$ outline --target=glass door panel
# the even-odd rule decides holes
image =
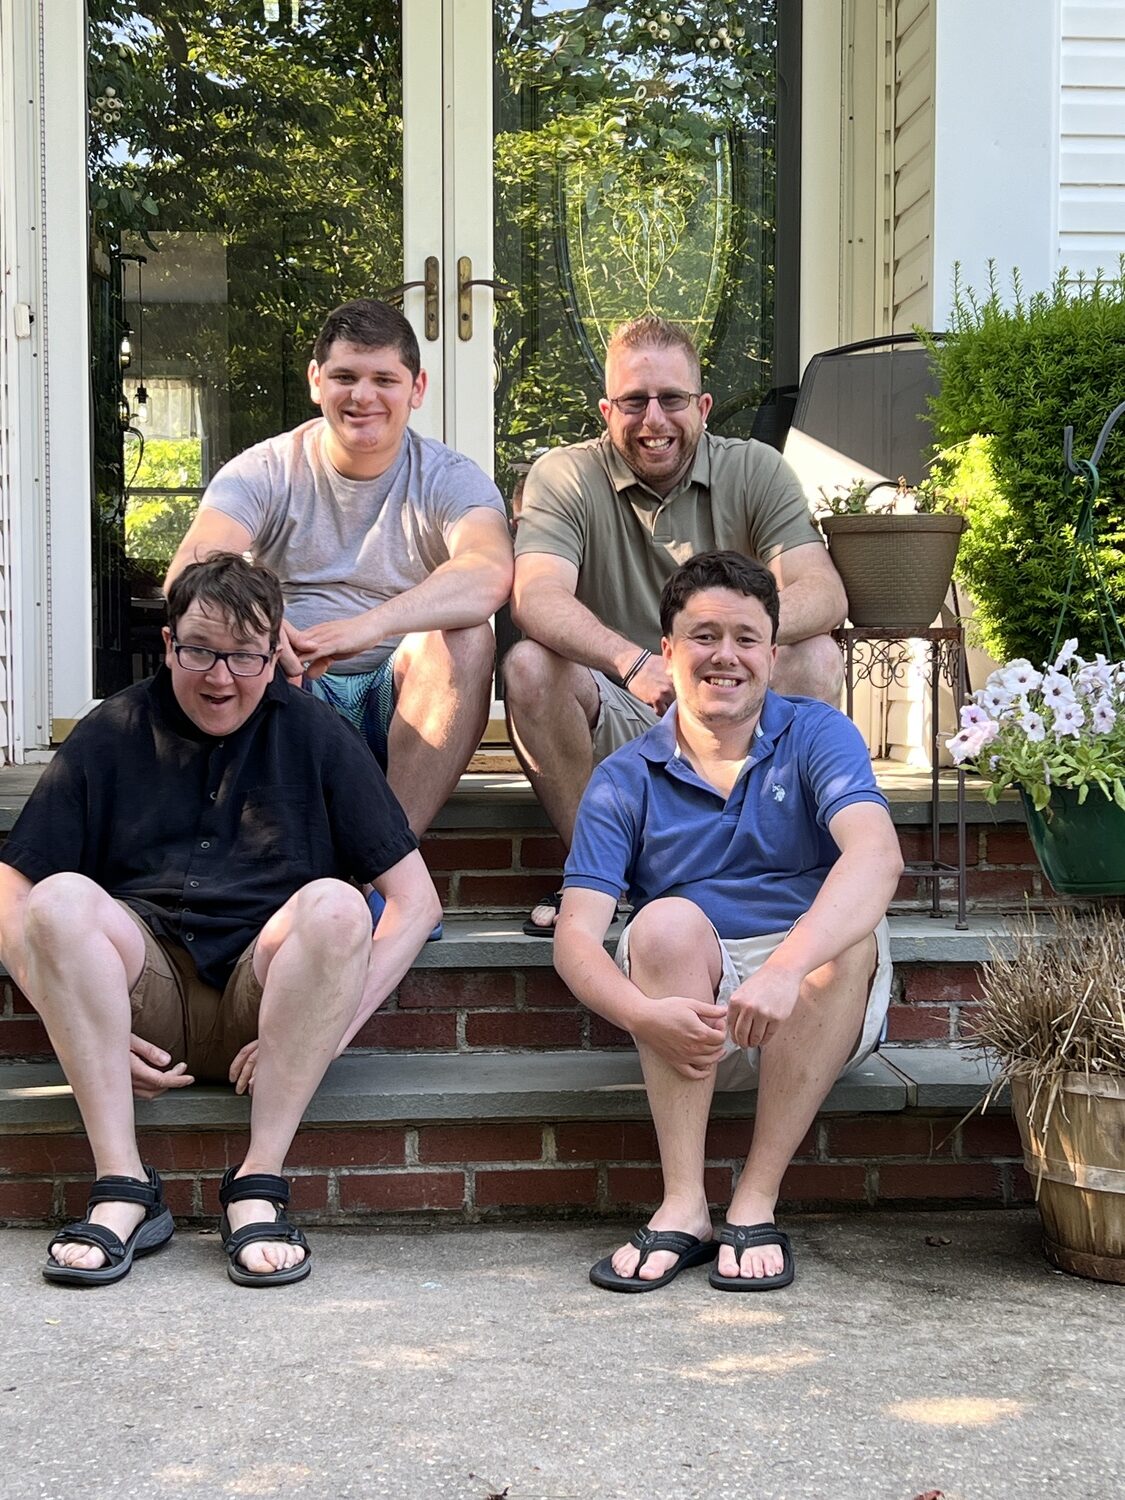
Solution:
[[[563,0],[494,4],[495,275],[517,289],[497,310],[496,393],[497,475],[503,487],[536,449],[593,435],[601,428],[597,407],[606,339],[615,323],[652,311],[689,326],[701,351],[705,383],[718,399],[710,426],[723,433],[749,436],[759,406],[775,382],[775,270],[777,258],[778,0],[591,5]]]

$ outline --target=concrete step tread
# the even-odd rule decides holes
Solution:
[[[435,1121],[547,1119],[646,1119],[649,1113],[637,1058],[633,1052],[572,1051],[440,1054],[350,1054],[333,1062],[305,1117],[305,1125],[380,1125]],[[894,1113],[910,1110],[965,1113],[983,1097],[994,1070],[977,1055],[957,1046],[887,1047],[834,1085],[821,1114]],[[0,1063],[0,1132],[76,1129],[80,1122],[71,1091],[58,1064]],[[158,1101],[136,1102],[139,1128],[207,1129],[247,1125],[249,1101],[224,1088],[198,1086],[169,1093]],[[715,1095],[714,1115],[741,1118],[753,1113],[754,1092]]]

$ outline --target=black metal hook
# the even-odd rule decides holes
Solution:
[[[1115,425],[1125,412],[1125,402],[1122,402],[1113,410],[1104,423],[1088,463],[1096,467],[1102,455],[1106,443]],[[1081,476],[1087,473],[1087,468],[1076,463],[1073,458],[1073,438],[1074,430],[1071,424],[1064,429],[1064,459],[1070,474]]]

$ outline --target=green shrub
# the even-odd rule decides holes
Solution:
[[[1089,458],[1107,414],[1125,397],[1125,257],[1116,276],[1072,283],[1063,270],[1050,290],[1026,297],[1014,272],[1012,306],[1003,305],[992,266],[987,297],[981,300],[956,277],[950,334],[941,342],[928,341],[940,373],[940,392],[931,405],[938,451],[933,473],[965,510],[970,526],[962,540],[957,569],[975,599],[982,645],[999,661],[1021,656],[1042,664],[1052,644],[1075,549],[1074,527],[1083,493],[1082,481],[1070,481],[1063,459],[1063,429],[1073,425],[1075,459]],[[1125,426],[1123,421],[1109,440],[1099,466],[1100,488],[1095,510],[1098,557],[1118,616],[1125,610]],[[1077,635],[1081,652],[1091,656],[1102,644],[1095,588],[1081,564],[1071,597],[1066,634]]]

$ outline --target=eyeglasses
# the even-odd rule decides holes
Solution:
[[[208,672],[221,660],[225,662],[231,674],[237,677],[254,677],[261,675],[273,657],[274,653],[265,654],[245,651],[219,651],[199,646],[182,644],[172,637],[173,650],[181,667],[190,672]]]
[[[692,401],[700,399],[702,392],[689,392],[672,390],[651,394],[636,394],[615,398],[606,397],[608,404],[617,408],[624,415],[640,415],[646,412],[649,405],[655,399],[665,413],[677,413],[685,410]]]

